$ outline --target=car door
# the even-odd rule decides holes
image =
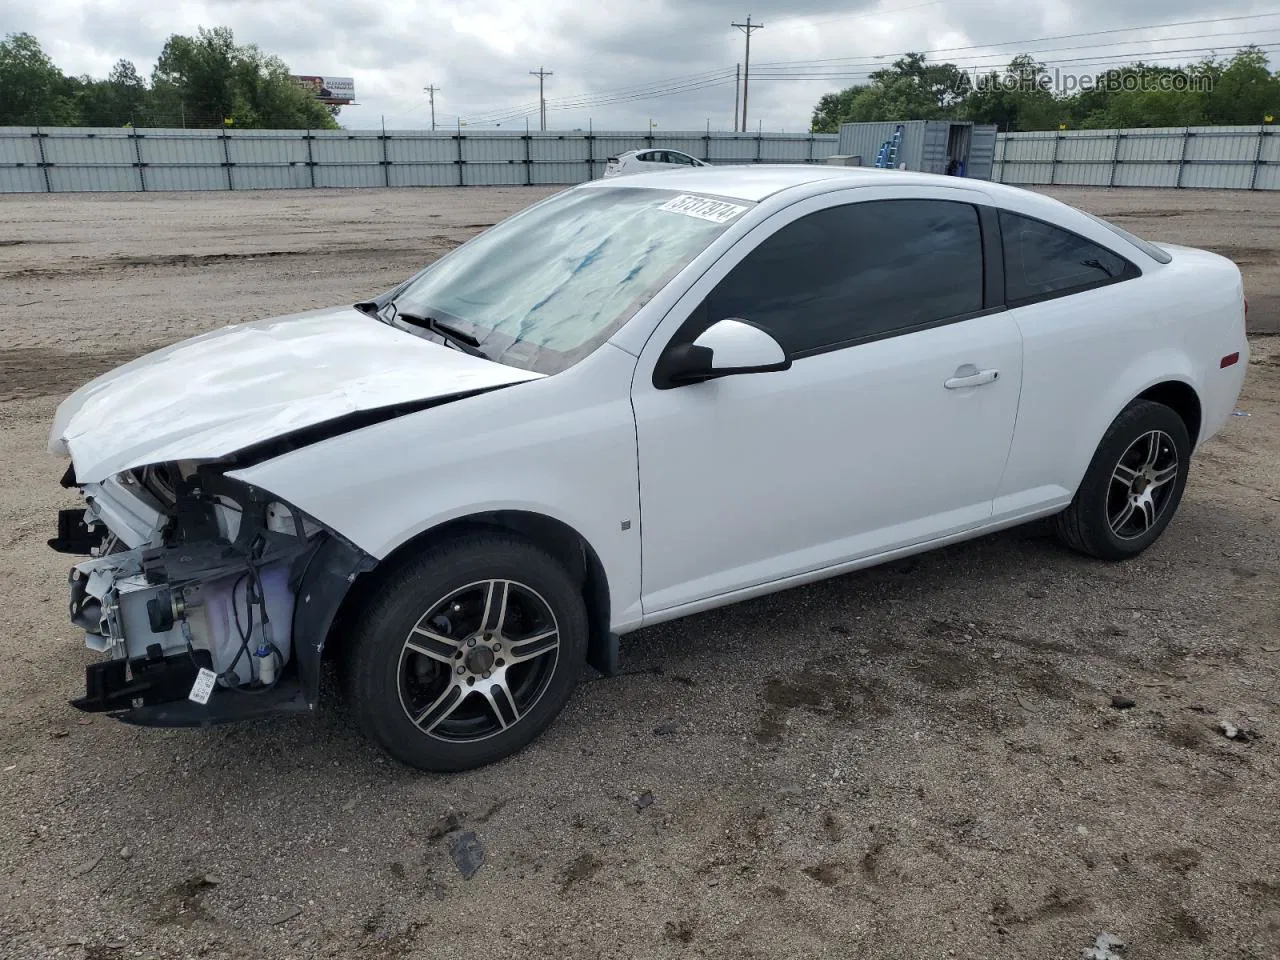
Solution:
[[[1017,328],[999,306],[998,256],[984,258],[982,220],[968,190],[868,188],[804,200],[760,224],[694,284],[647,341],[633,385],[642,503],[643,602],[646,619],[722,597],[977,527],[989,519],[1014,430],[1021,374],[1021,342]],[[693,339],[712,322],[730,317],[745,319],[773,333],[794,362],[787,371],[735,376],[669,389],[655,385],[653,371],[664,351]]]
[[[1135,368],[1160,349],[1169,305],[1142,280],[1142,270],[1114,249],[1053,223],[1006,209],[1000,211],[1007,304],[1025,342],[1024,365],[1027,374],[1008,468],[994,506],[997,516],[1069,504],[1110,421],[1143,385],[1147,371],[1135,375]],[[1179,367],[1175,351],[1159,363],[1162,376]],[[1110,231],[1098,224],[1095,229],[1106,237]]]

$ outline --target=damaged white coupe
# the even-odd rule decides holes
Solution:
[[[1125,560],[1151,547],[1175,515],[1194,450],[1229,420],[1248,361],[1240,271],[1230,261],[1195,249],[1151,244],[1048,198],[998,185],[891,171],[806,166],[661,172],[580,185],[525,209],[376,299],[348,306],[224,328],[142,357],[86,384],[58,408],[49,448],[71,461],[62,483],[83,492],[83,505],[61,513],[54,549],[86,557],[70,571],[70,616],[98,652],[76,706],[147,726],[200,725],[316,708],[323,660],[334,659],[362,728],[395,758],[427,770],[462,770],[502,758],[532,741],[561,712],[586,663],[613,673],[620,636],[642,627],[1050,516],[1067,546],[1106,560]]]

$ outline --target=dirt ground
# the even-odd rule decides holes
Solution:
[[[640,632],[624,640],[624,676],[584,682],[550,733],[519,756],[488,769],[451,777],[419,775],[379,756],[331,696],[316,717],[198,731],[145,731],[71,710],[92,657],[65,618],[66,560],[45,547],[57,510],[75,500],[56,483],[64,465],[44,452],[47,427],[60,397],[90,376],[148,349],[225,323],[353,300],[382,290],[475,231],[544,194],[533,188],[0,198],[0,760],[0,956],[17,958],[602,957],[1079,958],[1103,931],[1129,942],[1128,960],[1280,957],[1279,683],[1280,341],[1258,336],[1240,416],[1198,454],[1182,510],[1163,540],[1138,562],[1112,567],[1065,553],[1040,525]],[[1059,195],[1148,236],[1214,248],[1243,262],[1257,330],[1280,321],[1280,194],[1062,190]],[[440,820],[451,810],[487,849],[487,862],[469,882],[454,867]]]

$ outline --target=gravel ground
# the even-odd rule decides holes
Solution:
[[[1078,958],[1104,930],[1129,942],[1128,959],[1280,958],[1280,839],[1277,809],[1280,543],[1280,342],[1258,336],[1240,417],[1198,454],[1182,510],[1164,539],[1138,562],[1110,567],[1065,553],[1040,525],[640,632],[624,640],[624,676],[585,682],[551,731],[517,758],[450,778],[418,774],[381,758],[331,697],[316,717],[199,731],[143,731],[69,709],[91,656],[65,620],[65,560],[45,548],[56,510],[75,501],[56,484],[63,465],[43,452],[47,427],[58,399],[88,377],[147,349],[229,322],[351,300],[381,290],[482,227],[546,193],[535,189],[433,190],[0,198],[0,288],[0,593],[8,599],[0,658],[0,957],[655,957]],[[1149,236],[1215,248],[1243,262],[1258,331],[1280,317],[1280,194],[1062,190],[1059,195]],[[450,813],[487,848],[487,864],[468,882],[449,858]],[[1229,740],[1217,728],[1225,719],[1242,732]]]

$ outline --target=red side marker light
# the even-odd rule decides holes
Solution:
[[[1240,353],[1238,352],[1224,357],[1221,362],[1221,368],[1226,369],[1239,363],[1240,359]]]

